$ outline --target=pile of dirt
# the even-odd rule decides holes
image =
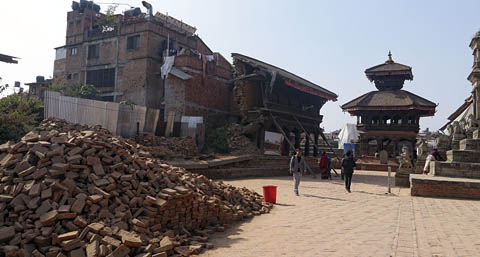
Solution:
[[[90,256],[186,256],[200,252],[205,248],[214,247],[208,242],[208,234],[226,229],[231,222],[269,212],[273,205],[264,203],[261,195],[249,190],[215,182],[201,175],[188,172],[183,169],[167,165],[129,140],[113,136],[105,129],[70,124],[63,121],[51,119],[42,123],[40,127],[24,136],[20,142],[0,145],[0,247],[6,256]]]

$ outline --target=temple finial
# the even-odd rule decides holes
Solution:
[[[389,51],[388,56],[388,61],[387,59],[386,63],[393,63],[391,51]]]

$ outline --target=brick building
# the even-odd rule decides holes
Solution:
[[[231,64],[219,54],[212,52],[209,48],[195,33],[196,29],[174,18],[158,13],[152,16],[151,7],[145,15],[138,7],[117,15],[108,15],[100,12],[100,7],[92,2],[80,0],[80,3],[73,2],[72,9],[67,15],[66,41],[64,46],[56,48],[56,57],[54,65],[54,76],[63,76],[68,84],[92,84],[100,91],[103,100],[116,102],[127,101],[150,108],[164,110],[160,120],[165,120],[170,111],[175,111],[175,121],[180,121],[181,116],[206,116],[219,113],[224,114],[230,113],[231,91],[228,84],[233,73]],[[167,56],[175,56],[174,63],[165,78],[159,74]]]
[[[52,79],[46,79],[42,76],[37,76],[35,82],[27,83],[24,84],[30,87],[28,91],[29,95],[33,96],[38,97],[41,99],[43,99],[45,90],[47,90],[50,84],[51,86],[52,82]]]

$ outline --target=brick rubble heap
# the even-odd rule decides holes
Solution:
[[[207,242],[209,233],[224,230],[231,222],[269,212],[272,206],[262,202],[262,196],[245,188],[240,189],[226,184],[214,182],[202,175],[195,174],[163,163],[127,140],[111,136],[105,129],[68,124],[58,120],[46,120],[40,128],[26,135],[20,142],[0,145],[0,249],[8,256],[46,256],[50,257],[73,256],[116,256],[187,256],[214,246]]]

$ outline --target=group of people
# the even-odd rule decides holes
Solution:
[[[315,176],[311,169],[308,165],[300,149],[296,149],[296,154],[292,156],[290,163],[290,173],[293,177],[294,187],[294,191],[297,196],[299,195],[299,185],[302,177],[307,170]],[[354,167],[356,166],[355,159],[354,161],[352,151],[349,150],[342,161],[342,168],[345,178],[345,186],[346,190],[350,193],[351,179],[352,181]],[[324,151],[318,163],[320,169],[321,179],[327,179],[331,178],[331,174],[332,166],[331,158]]]
[[[304,158],[300,149],[296,149],[296,154],[292,156],[290,163],[290,173],[293,177],[294,187],[294,191],[297,196],[299,195],[299,185],[302,177],[307,170],[315,176],[311,169]],[[345,158],[343,158],[341,164],[345,182],[345,188],[347,192],[351,193],[350,187],[354,171],[356,164],[351,149],[345,154]],[[318,163],[319,165],[321,177],[323,179],[327,179],[331,178],[331,174],[332,166],[331,158],[327,156],[326,152],[323,152],[320,159]],[[424,174],[428,174],[430,169],[430,162],[437,160],[443,160],[439,153],[437,149],[433,149],[429,154],[426,159],[424,170]]]

